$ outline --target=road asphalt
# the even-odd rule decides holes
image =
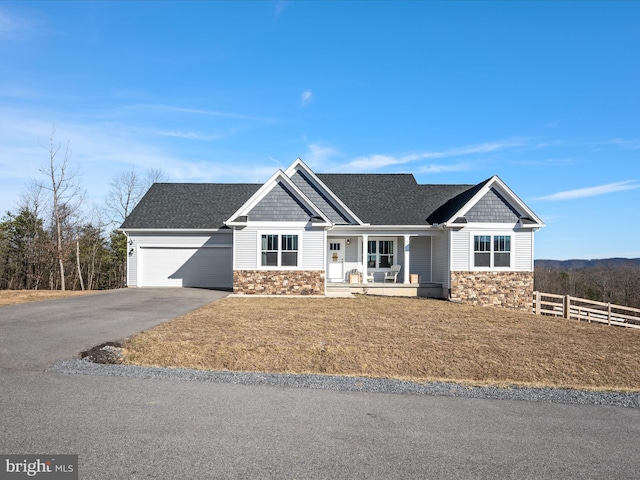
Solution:
[[[640,409],[618,407],[361,392],[229,384],[180,380],[61,374],[46,370],[53,359],[72,358],[81,350],[100,342],[127,336],[222,296],[219,292],[206,292],[202,298],[189,289],[158,293],[168,300],[153,299],[155,294],[128,290],[47,302],[50,307],[0,307],[0,454],[79,454],[79,479],[129,479],[168,478],[172,479],[319,478],[637,478],[640,467]],[[113,325],[101,322],[103,308]],[[23,318],[26,323],[21,329],[17,318]],[[79,324],[67,321],[74,314]]]

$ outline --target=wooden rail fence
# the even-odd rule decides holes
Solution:
[[[581,321],[602,323],[607,325],[620,326],[630,328],[640,328],[640,309],[600,302],[569,296],[545,293],[535,291],[533,301],[533,313],[540,315],[548,315]]]

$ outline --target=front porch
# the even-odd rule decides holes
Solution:
[[[388,231],[375,231],[370,233],[352,232],[348,234],[335,230],[327,239],[326,262],[326,291],[336,290],[392,295],[442,297],[442,276],[439,267],[434,268],[433,261],[434,238],[439,240],[441,232],[417,230],[408,232]]]

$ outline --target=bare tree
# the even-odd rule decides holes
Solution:
[[[78,183],[78,171],[70,168],[69,163],[71,152],[68,141],[63,152],[61,152],[61,144],[55,142],[56,127],[54,123],[49,140],[49,144],[42,147],[47,149],[49,160],[39,171],[47,177],[47,181],[38,183],[39,187],[50,192],[51,206],[51,213],[54,227],[56,259],[59,267],[60,283],[61,290],[65,290],[64,244],[63,225],[69,223],[70,218],[78,213],[83,196],[83,192]]]
[[[123,222],[153,183],[167,181],[167,175],[160,169],[149,169],[142,177],[135,169],[130,169],[119,174],[112,180],[106,203],[109,210],[112,222],[119,225]]]

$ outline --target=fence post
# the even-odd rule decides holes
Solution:
[[[567,295],[564,297],[563,314],[564,318],[566,319],[570,319],[570,297],[571,296]]]
[[[541,303],[541,295],[539,291],[535,291],[534,294],[534,314],[539,315],[541,314],[540,310],[541,306],[540,301]]]
[[[608,325],[611,326],[611,304],[609,301],[608,306],[608,316],[607,314]]]

